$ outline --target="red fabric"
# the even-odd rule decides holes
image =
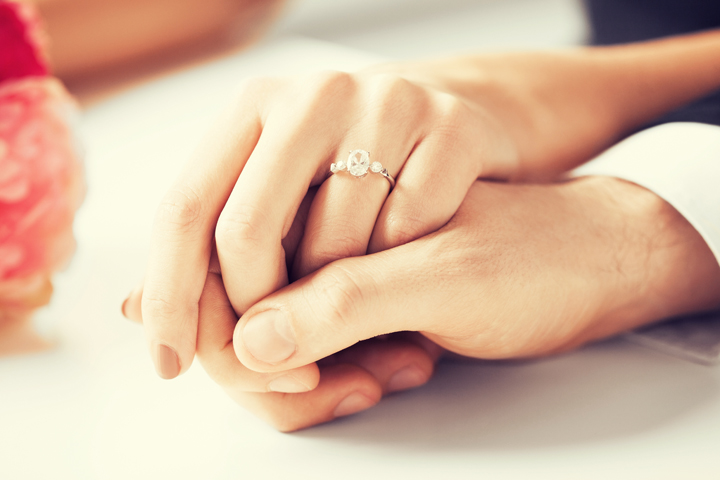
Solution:
[[[15,78],[22,78],[30,76],[46,76],[49,70],[40,45],[39,22],[31,7],[13,2],[0,0],[0,82]]]

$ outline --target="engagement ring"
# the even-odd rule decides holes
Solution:
[[[390,191],[395,187],[395,180],[382,165],[380,162],[375,161],[370,164],[369,152],[358,149],[351,151],[347,161],[342,160],[331,164],[329,176],[342,171],[346,171],[357,178],[361,178],[367,175],[369,172],[378,174],[387,179],[390,184]]]

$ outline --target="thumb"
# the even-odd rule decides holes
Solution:
[[[422,273],[432,271],[426,264],[434,257],[423,251],[428,241],[423,239],[393,249],[371,255],[338,260],[263,299],[247,311],[236,325],[233,342],[236,354],[241,362],[250,369],[262,372],[287,370],[311,363],[344,349],[364,339],[397,331],[425,329],[430,312],[437,312],[435,298],[439,296],[438,289],[428,287],[429,282],[423,281]]]

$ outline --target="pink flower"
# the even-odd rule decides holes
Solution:
[[[28,309],[46,303],[48,299],[50,276],[69,260],[75,245],[72,232],[73,217],[84,196],[84,186],[81,167],[67,122],[67,114],[73,104],[60,83],[53,78],[30,78],[23,80],[0,84],[0,310]]]

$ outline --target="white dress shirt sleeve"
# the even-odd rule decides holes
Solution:
[[[640,132],[624,140],[573,172],[573,176],[598,175],[610,176],[627,180],[649,189],[669,203],[682,214],[707,243],[720,264],[720,126],[696,123],[669,123]]]

